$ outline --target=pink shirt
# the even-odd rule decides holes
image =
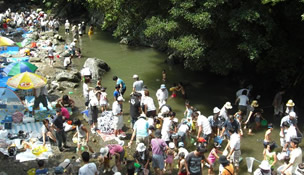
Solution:
[[[63,107],[61,108],[62,116],[66,117],[65,118],[65,119],[69,119],[70,117],[69,111],[65,108]]]
[[[123,151],[123,147],[117,144],[111,144],[113,145],[108,145],[110,155],[114,155],[114,153],[121,153]]]

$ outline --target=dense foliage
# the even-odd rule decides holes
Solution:
[[[104,19],[102,25],[102,29],[112,31],[114,37],[127,37],[134,44],[139,44],[150,45],[161,50],[166,52],[170,58],[177,60],[183,63],[184,67],[193,70],[207,70],[221,75],[236,74],[249,74],[262,77],[269,80],[269,83],[279,82],[282,86],[289,87],[295,85],[304,81],[303,66],[303,53],[302,44],[304,39],[302,34],[304,30],[302,18],[304,18],[304,0],[240,0],[236,1],[220,0],[145,0],[138,1],[134,0],[60,0],[72,3],[81,4],[88,8],[93,13],[97,11],[101,12]],[[53,0],[57,3],[61,2]]]

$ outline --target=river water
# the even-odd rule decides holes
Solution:
[[[81,68],[86,58],[93,57],[99,58],[105,61],[111,68],[109,72],[105,74],[102,80],[102,85],[107,87],[108,98],[112,104],[113,100],[113,94],[115,83],[111,78],[115,75],[124,80],[127,86],[127,90],[124,96],[126,100],[124,103],[124,122],[128,123],[128,116],[129,106],[128,102],[129,96],[132,90],[133,79],[132,78],[133,74],[139,75],[140,79],[144,80],[144,84],[148,86],[151,95],[154,99],[155,105],[158,106],[155,96],[156,91],[162,83],[162,70],[166,69],[168,81],[166,83],[167,88],[171,87],[173,83],[182,82],[186,85],[186,90],[191,104],[199,110],[206,116],[212,115],[212,109],[216,106],[221,108],[226,101],[234,103],[235,97],[235,92],[239,89],[238,85],[227,78],[219,77],[205,73],[199,72],[193,72],[185,70],[179,65],[169,65],[165,63],[166,55],[151,48],[139,47],[135,47],[119,44],[119,40],[113,39],[110,33],[100,31],[96,31],[90,38],[86,34],[80,39],[78,44],[82,49],[83,58],[74,61],[76,67]],[[241,147],[243,160],[240,165],[240,174],[247,174],[247,170],[245,157],[254,157],[259,160],[263,160],[263,142],[265,127],[253,136],[249,136],[245,134],[241,141]],[[179,119],[183,118],[183,113],[185,109],[184,104],[185,101],[179,93],[176,98],[168,100],[168,103],[177,114]],[[279,128],[277,124],[272,136],[278,145],[279,143],[279,136],[278,138]],[[80,89],[74,91],[74,95],[83,93]],[[67,38],[68,44],[71,40],[71,35]],[[255,162],[253,171],[259,165]],[[207,174],[206,169],[203,174]],[[208,156],[209,152],[204,155]],[[278,147],[277,151],[281,151]],[[217,169],[218,163],[215,169]]]

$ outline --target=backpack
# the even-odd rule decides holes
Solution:
[[[54,173],[57,174],[63,174],[64,172],[64,168],[61,166],[57,166],[56,168],[55,166]]]

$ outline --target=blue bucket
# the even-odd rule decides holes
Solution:
[[[216,143],[221,144],[223,140],[220,136],[218,136],[214,138],[214,142],[218,142]]]

